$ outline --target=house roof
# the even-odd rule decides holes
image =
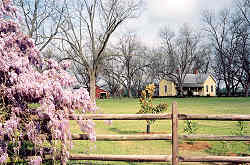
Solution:
[[[207,80],[210,75],[211,74],[186,74],[186,76],[183,83],[183,87],[202,87],[204,82]],[[168,78],[166,79],[171,81],[176,80],[176,78]],[[177,81],[174,82],[178,83]]]
[[[209,76],[209,74],[187,74],[184,80],[184,83],[204,83],[207,79]]]

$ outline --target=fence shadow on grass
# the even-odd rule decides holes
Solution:
[[[138,133],[142,133],[144,132],[133,130],[122,130],[118,128],[109,128],[110,131],[115,132],[119,134],[133,134]]]

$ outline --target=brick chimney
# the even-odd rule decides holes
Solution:
[[[194,74],[198,74],[198,69],[194,69]]]

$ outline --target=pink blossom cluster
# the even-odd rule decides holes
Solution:
[[[10,0],[2,0],[2,3],[0,5],[0,17],[4,17],[7,16],[14,17],[16,13],[16,9],[17,10],[12,4],[12,1]]]
[[[14,156],[30,156],[28,155],[20,155],[19,150],[26,140],[33,144],[34,148],[31,152],[41,156],[31,161],[37,164],[41,163],[41,158],[47,150],[50,152],[55,151],[60,154],[63,161],[66,161],[69,156],[69,151],[72,146],[71,136],[68,119],[69,115],[74,115],[74,110],[81,110],[82,113],[90,112],[94,112],[96,109],[95,103],[91,102],[88,91],[83,88],[75,90],[71,87],[76,84],[76,80],[67,72],[67,68],[70,67],[70,62],[66,61],[60,64],[51,59],[42,59],[32,40],[26,36],[21,32],[18,24],[6,17],[16,17],[16,10],[13,6],[10,0],[3,0],[0,4],[0,96],[0,151],[0,164],[6,162],[11,156],[8,151],[8,145],[13,145]],[[95,140],[95,136],[94,123],[90,120],[83,119],[78,121],[81,130],[89,134],[90,140]],[[61,142],[61,151],[57,152],[51,142],[58,138]],[[48,149],[42,145],[49,140],[51,144],[52,148]],[[29,107],[29,103],[36,103],[40,105],[37,109]]]

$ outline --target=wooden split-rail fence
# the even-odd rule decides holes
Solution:
[[[181,162],[231,162],[250,163],[250,156],[245,157],[235,156],[183,156],[179,155],[178,149],[179,140],[190,141],[250,141],[250,136],[230,136],[196,135],[178,135],[178,120],[207,120],[230,121],[250,121],[250,115],[217,115],[195,114],[179,114],[177,108],[176,101],[172,105],[172,114],[92,114],[84,115],[84,118],[88,119],[99,120],[164,120],[172,120],[172,135],[164,134],[133,135],[96,135],[96,141],[128,141],[151,140],[167,140],[172,141],[172,155],[114,155],[78,154],[71,154],[69,160],[87,160],[110,161],[120,161],[143,162],[172,162],[173,165],[177,165]],[[88,140],[88,136],[85,134],[73,134],[72,137],[73,140]]]

